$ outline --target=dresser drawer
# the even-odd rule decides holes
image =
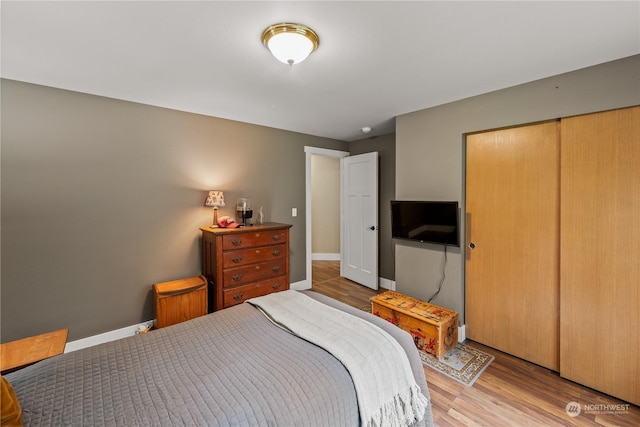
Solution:
[[[271,260],[277,258],[281,258],[285,256],[287,252],[286,249],[286,245],[277,245],[273,246],[257,247],[243,250],[223,252],[223,268],[233,268],[256,262]]]
[[[266,230],[262,231],[258,231],[224,235],[222,238],[222,247],[224,251],[240,249],[258,246],[271,245],[286,242],[287,231],[283,230]]]
[[[238,304],[248,299],[265,295],[275,292],[289,289],[287,277],[283,276],[278,278],[245,285],[223,291],[224,306],[227,307]]]
[[[242,285],[247,283],[259,281],[285,275],[286,271],[286,261],[283,257],[275,260],[258,263],[236,268],[224,270],[223,277],[223,288],[225,289]]]

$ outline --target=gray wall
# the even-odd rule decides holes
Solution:
[[[378,254],[379,276],[391,280],[395,280],[393,246],[391,238],[390,201],[395,198],[396,164],[395,133],[349,142],[349,151],[351,155],[357,155],[377,151],[379,154],[378,160],[379,176],[379,192],[378,196],[379,208],[378,216],[379,232],[379,250]]]
[[[464,133],[521,124],[635,105],[640,105],[640,55],[580,70],[400,116],[396,120],[396,195],[398,199],[458,200],[462,203],[462,217],[464,217]],[[431,245],[396,244],[396,284],[398,291],[423,299],[428,298],[436,289],[441,276],[441,266],[444,256],[442,247]],[[459,312],[464,324],[464,250],[449,250],[443,291],[434,303]]]
[[[340,189],[340,158],[318,155],[311,155],[311,191],[312,221],[311,230],[312,254],[340,254]]]
[[[264,127],[2,79],[1,237],[1,336],[3,342],[68,326],[70,341],[153,319],[151,284],[200,274],[200,227],[210,225],[212,210],[203,206],[207,189],[224,189],[227,205],[219,213],[233,215],[237,197],[251,197],[255,207],[263,206],[268,221],[291,223],[291,282],[305,280],[305,145],[347,151],[347,143]],[[298,207],[298,217],[291,218],[291,207]]]

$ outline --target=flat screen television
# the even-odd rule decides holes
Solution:
[[[391,202],[392,238],[459,247],[459,210],[457,201],[402,201],[396,200]]]

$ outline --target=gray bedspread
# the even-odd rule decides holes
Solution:
[[[354,386],[350,376],[342,364],[326,351],[276,327],[250,304],[241,304],[234,307],[166,328],[57,356],[7,375],[20,401],[25,425],[40,426],[87,426],[91,425],[118,426],[138,425],[143,426],[192,425],[236,426],[359,426],[359,418]],[[320,301],[371,321],[393,335],[407,351],[416,380],[425,395],[429,396],[421,362],[410,336],[396,327],[376,317],[309,290],[306,294]],[[432,416],[429,408],[425,425],[431,425]]]

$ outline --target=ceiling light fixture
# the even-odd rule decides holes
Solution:
[[[311,29],[305,25],[289,23],[282,23],[269,26],[262,32],[262,43],[269,49],[276,59],[286,64],[292,65],[300,63],[310,55],[319,45],[319,39],[317,34]]]

